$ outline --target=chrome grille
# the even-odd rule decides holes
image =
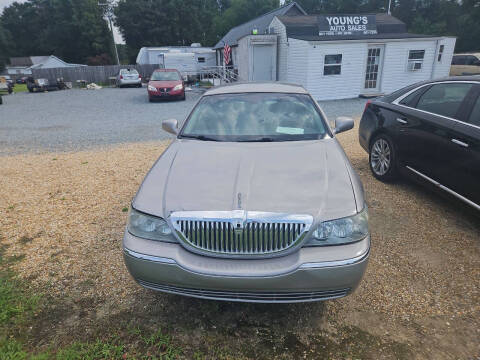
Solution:
[[[240,210],[232,211],[210,212],[178,212],[172,213],[171,220],[177,235],[184,244],[190,249],[213,254],[229,256],[267,255],[278,253],[282,253],[298,244],[309,229],[313,220],[310,215],[297,215],[257,212],[247,212]]]

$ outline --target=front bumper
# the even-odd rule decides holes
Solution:
[[[178,90],[174,91],[172,90],[168,92],[154,91],[148,90],[148,94],[150,99],[163,99],[178,98],[182,98],[185,96],[185,92],[183,88],[182,90]]]
[[[207,299],[252,302],[302,302],[324,300],[346,296],[359,285],[367,266],[370,248],[370,237],[354,244],[338,246],[302,248],[298,251],[286,256],[267,259],[229,259],[208,257],[191,253],[178,244],[151,241],[135,237],[126,231],[123,242],[125,263],[133,278],[144,287],[164,292]]]

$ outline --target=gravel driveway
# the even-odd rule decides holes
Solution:
[[[30,152],[74,151],[113,144],[167,139],[171,136],[161,129],[161,121],[168,118],[184,119],[201,94],[199,90],[187,92],[187,101],[176,101],[149,103],[147,98],[146,89],[127,89],[107,88],[99,91],[74,90],[32,94],[24,93],[4,97],[4,105],[0,106],[0,155],[15,154]],[[365,99],[352,99],[351,100],[329,101],[320,103],[330,119],[341,115],[352,116],[359,116],[363,110]]]

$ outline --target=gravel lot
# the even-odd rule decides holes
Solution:
[[[74,151],[114,144],[167,139],[171,136],[161,129],[161,121],[168,118],[184,119],[200,95],[200,90],[187,92],[187,100],[157,103],[148,103],[146,89],[127,89],[107,88],[98,91],[74,90],[32,94],[24,93],[4,97],[4,105],[0,106],[0,155],[26,153],[24,152]],[[331,119],[340,115],[357,116],[363,111],[365,100],[358,99],[322,102],[322,106]]]
[[[28,351],[62,348],[75,341],[107,340],[114,336],[122,340],[128,356],[142,346],[129,335],[137,329],[150,333],[160,330],[168,335],[183,359],[479,359],[480,352],[480,220],[472,211],[458,202],[451,202],[407,180],[385,185],[374,179],[369,172],[367,154],[359,147],[356,129],[338,136],[365,187],[373,242],[369,267],[359,289],[348,298],[320,303],[285,305],[268,305],[215,302],[155,293],[139,287],[130,277],[123,263],[121,247],[127,208],[145,174],[167,145],[168,141],[143,141],[162,137],[157,120],[144,119],[140,114],[165,118],[165,111],[186,111],[193,97],[184,106],[178,103],[148,104],[142,91],[107,89],[96,92],[75,91],[75,106],[61,112],[69,119],[54,118],[71,124],[69,130],[41,131],[33,129],[25,117],[12,133],[12,142],[23,154],[0,156],[0,245],[6,247],[6,256],[20,259],[11,267],[28,286],[29,291],[43,294],[46,301],[29,324],[21,329]],[[9,108],[32,99],[64,98],[66,92],[10,97],[6,107],[0,108],[0,125],[5,128],[4,112],[20,117],[24,116]],[[329,115],[356,115],[363,109],[364,100],[326,102],[324,106]],[[95,119],[95,113],[104,113],[104,107],[116,110],[114,118],[121,119],[118,126],[111,120],[116,141],[109,137],[108,125]],[[134,129],[138,122],[151,122],[149,130],[155,127],[155,134],[142,133],[145,138],[130,137],[128,129]],[[79,116],[86,113],[76,101],[81,97],[97,105],[88,109],[87,133],[83,132]],[[128,97],[137,111],[124,109],[112,94]],[[26,110],[32,120],[36,114],[52,113],[42,101],[38,108]],[[60,131],[70,134],[71,143],[58,139]],[[4,146],[9,137],[2,133],[1,152],[8,154]],[[52,123],[43,115],[38,117],[44,126]],[[96,148],[121,141],[133,143]],[[142,119],[131,125],[132,115]],[[94,134],[98,124],[103,135]],[[44,152],[49,149],[57,149],[62,152]],[[88,150],[63,152],[80,148]],[[160,350],[159,358],[167,358]],[[34,155],[29,151],[43,151]]]

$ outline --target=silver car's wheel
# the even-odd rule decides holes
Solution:
[[[388,171],[390,167],[391,163],[391,152],[390,147],[386,140],[379,138],[373,145],[371,153],[370,163],[371,162],[372,169],[376,174],[381,176],[385,175]]]
[[[369,157],[370,167],[373,174],[377,179],[384,181],[390,180],[395,177],[396,169],[396,155],[392,140],[386,135],[383,134],[378,136],[374,139],[370,149]]]

